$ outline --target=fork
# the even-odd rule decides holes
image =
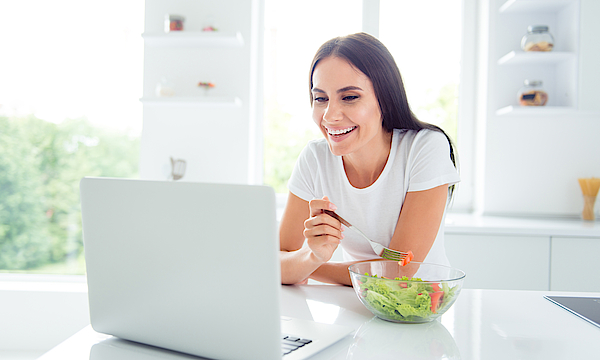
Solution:
[[[403,266],[407,264],[412,260],[414,256],[411,251],[405,252],[390,249],[380,244],[369,239],[362,231],[351,224],[336,213],[332,211],[328,210],[323,210],[323,212],[333,217],[339,221],[344,225],[349,228],[355,231],[368,241],[375,253],[379,256],[385,259],[397,261]]]

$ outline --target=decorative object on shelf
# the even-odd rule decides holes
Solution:
[[[549,28],[545,25],[530,25],[527,30],[527,34],[522,38],[521,42],[521,46],[522,50],[527,51],[540,51],[544,52],[548,51],[552,51],[554,44],[554,40],[553,36],[549,32]]]
[[[215,25],[215,21],[213,16],[209,16],[204,19],[202,27],[202,31],[207,32],[213,32],[218,31],[217,27]]]
[[[165,77],[163,77],[159,83],[157,83],[155,92],[157,97],[171,97],[175,95],[174,85]]]
[[[542,81],[534,80],[524,80],[524,86],[518,91],[518,101],[520,105],[525,106],[544,106],[547,102],[548,98],[548,94],[543,90],[542,85]]]
[[[583,194],[584,200],[584,208],[582,214],[582,218],[585,220],[595,220],[594,207],[595,202],[597,196],[600,189],[600,178],[579,178],[578,180]]]
[[[204,89],[204,95],[208,95],[209,90],[215,87],[215,84],[212,82],[199,82],[198,85],[198,87]]]
[[[186,161],[182,159],[173,159],[173,157],[170,157],[172,171],[171,172],[171,179],[175,181],[180,179],[184,176],[186,168]]]
[[[184,29],[184,25],[185,19],[183,16],[171,14],[166,14],[165,17],[165,32],[168,33],[172,31],[183,31]]]

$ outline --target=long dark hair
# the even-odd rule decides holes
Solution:
[[[328,57],[338,57],[344,59],[368,77],[372,83],[382,116],[382,125],[386,131],[391,132],[395,129],[403,129],[416,130],[429,129],[443,133],[450,144],[450,159],[456,168],[454,144],[448,135],[438,126],[421,121],[414,115],[410,108],[400,72],[393,57],[387,48],[376,38],[366,33],[357,33],[341,37],[334,38],[324,43],[318,50],[313,59],[310,70],[309,81],[310,102],[312,107],[314,98],[312,94],[314,70],[319,61]],[[454,191],[454,184],[448,189],[451,197]]]

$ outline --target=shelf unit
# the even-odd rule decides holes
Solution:
[[[561,52],[557,51],[545,53],[539,52],[512,51],[498,59],[498,65],[518,65],[522,64],[525,65],[548,64],[558,64],[567,61],[572,61],[576,58],[576,54],[573,52]]]
[[[493,30],[496,40],[490,50],[495,62],[491,64],[494,75],[494,99],[490,102],[491,108],[496,116],[547,116],[568,114],[577,110],[578,72],[578,55],[579,37],[578,28],[579,0],[554,0],[550,1],[530,0],[502,0],[497,10],[496,23]],[[525,52],[520,49],[520,41],[528,25],[547,24],[555,39],[555,48],[549,52]],[[526,79],[543,81],[543,87],[549,96],[548,105],[539,107],[520,107],[517,102],[517,93]]]
[[[495,114],[498,116],[509,116],[509,115],[530,117],[535,116],[544,116],[544,117],[556,115],[563,115],[575,113],[576,111],[575,107],[559,106],[543,106],[539,107],[529,106],[516,106],[510,105],[496,110]]]
[[[167,33],[144,33],[142,36],[146,45],[160,47],[242,47],[245,43],[242,35],[239,31],[233,32],[228,32],[216,31],[212,32],[186,31],[178,31]]]
[[[139,99],[144,105],[165,106],[175,106],[198,107],[239,107],[243,104],[239,97],[224,97],[202,96],[182,96],[176,97],[146,97]]]
[[[499,10],[501,13],[522,12],[548,11],[553,12],[561,11],[564,7],[572,4],[574,0],[507,0],[500,6]]]
[[[260,174],[255,163],[262,145],[258,136],[261,130],[262,108],[262,60],[263,0],[145,0],[144,55],[144,75],[143,94],[139,100],[143,107],[143,127],[140,160],[140,179],[163,180],[169,179],[171,171],[171,158],[186,160],[187,166],[183,181],[222,183],[246,183],[256,180]],[[165,13],[185,16],[184,30],[164,33]],[[174,90],[174,96],[160,97],[155,94],[159,83],[165,83]],[[198,87],[198,82],[210,82],[216,85],[208,91]],[[216,27],[218,31],[202,31],[208,25]]]

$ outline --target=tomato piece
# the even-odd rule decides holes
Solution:
[[[442,291],[435,291],[437,292],[430,293],[431,301],[431,311],[434,313],[436,313],[438,308],[441,303],[441,300],[443,297],[444,292]]]
[[[414,257],[412,251],[408,251],[407,254],[407,256],[401,260],[399,262],[400,265],[403,266],[407,265]]]

